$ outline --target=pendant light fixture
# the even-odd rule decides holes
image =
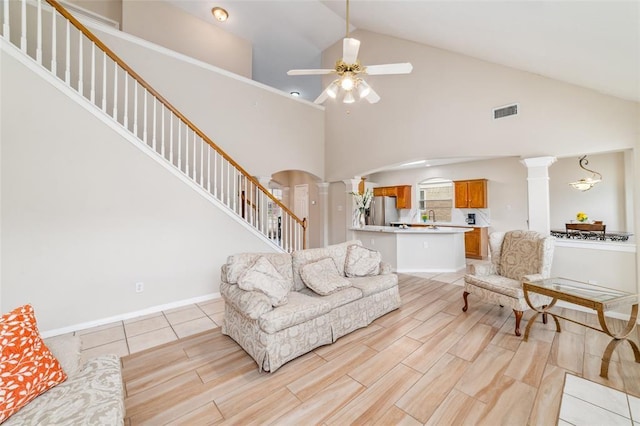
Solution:
[[[592,173],[592,176],[580,179],[578,181],[570,182],[569,185],[576,189],[584,192],[592,188],[596,184],[602,181],[602,175],[595,171],[589,169],[584,166],[589,165],[586,154],[579,159],[579,164],[580,168]]]

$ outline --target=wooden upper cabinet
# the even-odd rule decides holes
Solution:
[[[397,194],[396,207],[400,209],[411,209],[411,185],[404,185],[402,186],[397,186]]]
[[[487,208],[487,179],[474,179],[476,180],[454,181],[455,199],[455,208]]]
[[[411,209],[411,185],[399,185],[401,186],[380,187],[374,188],[373,191],[374,196],[391,196],[396,197],[396,207],[400,209]]]

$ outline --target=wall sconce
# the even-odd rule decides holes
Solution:
[[[579,164],[580,168],[592,173],[591,177],[584,178],[577,181],[572,182],[568,183],[574,188],[583,192],[588,190],[592,188],[596,184],[602,181],[602,175],[595,171],[589,169],[584,166],[589,164],[587,158],[586,154],[579,159]]]

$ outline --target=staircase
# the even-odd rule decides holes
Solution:
[[[112,51],[55,0],[1,0],[0,14],[2,25],[2,38],[64,83],[70,89],[81,95],[82,99],[101,111],[133,136],[140,147],[151,151],[158,160],[179,171],[237,219],[249,225],[252,230],[267,239],[279,250],[287,252],[305,248],[307,220],[299,218],[228,155],[186,117],[165,99]]]

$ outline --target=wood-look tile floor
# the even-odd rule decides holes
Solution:
[[[126,397],[126,425],[156,424],[271,424],[294,425],[322,424],[491,425],[549,425],[557,422],[566,372],[640,397],[640,364],[636,364],[629,345],[619,345],[611,363],[608,380],[599,376],[601,356],[609,340],[604,334],[564,321],[562,333],[555,333],[553,322],[535,324],[528,343],[513,334],[515,321],[511,309],[486,304],[471,296],[469,312],[462,313],[462,288],[456,285],[408,275],[399,275],[402,308],[380,318],[369,326],[343,337],[333,344],[321,347],[288,363],[272,374],[259,372],[256,364],[233,340],[223,335],[218,328],[127,356],[122,358]],[[563,308],[565,316],[596,324],[595,315]],[[632,339],[638,340],[637,328]]]

